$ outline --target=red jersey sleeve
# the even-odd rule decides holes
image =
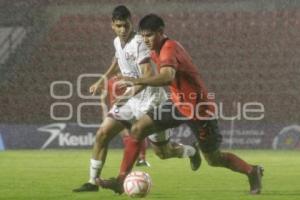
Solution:
[[[176,44],[175,44],[172,42],[166,41],[167,44],[164,45],[160,52],[159,61],[160,59],[160,68],[167,66],[173,67],[176,71],[178,67],[178,61],[176,57]]]

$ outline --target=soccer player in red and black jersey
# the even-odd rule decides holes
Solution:
[[[249,181],[251,194],[259,194],[261,191],[261,179],[263,171],[262,167],[251,165],[246,162],[232,153],[222,152],[220,148],[222,137],[219,132],[217,121],[214,115],[216,107],[213,100],[209,98],[207,90],[201,78],[199,70],[192,62],[192,60],[187,51],[182,47],[180,43],[167,37],[164,33],[164,22],[159,16],[151,14],[144,17],[139,24],[139,30],[146,44],[152,51],[152,60],[156,63],[158,74],[150,77],[134,79],[123,77],[124,82],[123,86],[137,85],[158,86],[169,86],[171,94],[170,99],[146,114],[137,121],[131,128],[131,143],[126,146],[125,151],[125,156],[127,159],[123,160],[123,170],[116,179],[106,180],[98,180],[98,184],[105,188],[111,189],[120,193],[120,187],[126,175],[130,172],[138,154],[138,145],[148,135],[154,132],[158,132],[185,123],[191,128],[198,141],[201,150],[205,158],[210,166],[220,167],[224,167],[243,174],[247,176]]]
[[[108,80],[108,103],[110,107],[113,105],[117,97],[121,96],[125,92],[126,88],[122,88],[118,87],[117,82],[117,77],[115,76]],[[150,163],[147,161],[146,160],[147,139],[145,139],[142,144],[136,164],[136,166],[143,166],[150,167]],[[129,132],[126,128],[126,130],[124,130],[120,133],[122,137],[124,147],[126,146],[129,139],[128,136],[129,136]]]

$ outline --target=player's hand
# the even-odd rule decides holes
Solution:
[[[100,92],[103,86],[102,80],[101,82],[97,81],[97,82],[90,86],[89,91],[93,96],[96,95],[97,92],[99,91]]]

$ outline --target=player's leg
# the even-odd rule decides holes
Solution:
[[[166,159],[176,157],[180,158],[189,156],[192,170],[196,170],[200,167],[201,163],[201,158],[199,152],[198,146],[196,144],[192,146],[188,145],[184,145],[179,143],[171,142],[169,141],[170,135],[170,131],[166,129],[177,127],[187,122],[178,110],[170,100],[166,100],[168,101],[163,102],[160,106],[154,109],[149,111],[148,114],[154,121],[155,125],[159,130],[163,130],[163,133],[155,132],[158,134],[153,134],[149,136],[149,140],[154,144],[153,148],[155,153],[162,159]]]
[[[166,102],[159,107],[158,107],[150,111],[146,114],[141,117],[138,121],[134,123],[131,129],[131,135],[129,138],[128,144],[124,150],[124,157],[121,165],[120,172],[117,178],[113,178],[109,180],[104,180],[98,179],[98,184],[104,188],[110,189],[119,194],[123,193],[123,189],[122,185],[124,180],[126,176],[131,170],[136,159],[137,158],[141,143],[144,138],[153,133],[159,133],[169,128],[175,127],[184,122],[173,119],[171,112],[165,112],[161,113],[162,117],[158,119],[153,116],[157,113],[160,113],[160,110],[165,111],[163,110],[168,110],[172,109],[172,104]],[[178,150],[177,148],[173,151]]]
[[[160,157],[164,159],[174,157],[190,157],[195,165],[192,169],[194,170],[198,169],[201,163],[200,155],[196,148],[188,145],[184,145],[172,143],[169,142],[169,133],[164,131],[170,128],[176,127],[185,122],[174,117],[172,112],[170,112],[174,107],[173,103],[169,101],[165,101],[158,107],[153,108],[146,114],[141,117],[137,122],[132,125],[130,133],[131,133],[130,141],[129,139],[130,144],[125,148],[124,157],[128,159],[123,159],[119,176],[120,180],[124,179],[127,174],[131,171],[132,167],[132,163],[136,158],[136,151],[140,148],[142,140],[146,137],[152,134],[154,134],[148,138],[154,142],[161,142],[165,145],[156,145],[155,151]],[[176,116],[180,116],[179,112],[175,107],[175,112]]]
[[[261,179],[263,175],[263,168],[260,166],[256,166],[248,164],[248,163],[236,155],[232,153],[227,152],[223,152],[219,150],[215,150],[217,151],[211,152],[203,153],[205,158],[210,166],[217,167],[224,167],[236,172],[238,172],[246,175],[248,178],[250,186],[250,193],[253,194],[259,194],[261,191],[262,186],[261,183]]]
[[[222,137],[219,132],[218,125],[216,120],[210,120],[203,123],[200,128],[200,132],[198,136],[200,147],[202,151],[205,158],[210,166],[217,167],[224,167],[236,172],[244,174],[249,178],[250,187],[250,191],[252,194],[256,194],[260,193],[261,189],[261,185],[262,169],[260,166],[254,166],[249,164],[245,161],[234,154],[227,152],[223,152],[219,149],[222,139]]]
[[[141,146],[138,158],[136,162],[136,166],[143,166],[150,167],[150,163],[146,160],[146,152],[148,144],[147,139],[144,139],[141,145]]]
[[[100,174],[105,162],[108,148],[108,145],[112,138],[116,136],[120,131],[124,129],[124,125],[120,122],[112,118],[108,117],[106,117],[98,130],[96,134],[96,139],[93,148],[92,157],[90,161],[90,177],[88,182],[84,184],[80,187],[73,190],[75,192],[79,192],[98,191],[98,187],[95,183],[95,179],[100,176]]]
[[[143,116],[132,126],[130,133],[132,134],[128,138],[128,142],[124,150],[124,154],[123,159],[121,165],[119,174],[117,178],[112,178],[108,180],[97,179],[97,183],[103,188],[110,189],[119,194],[123,193],[123,182],[127,174],[131,171],[138,156],[140,149],[142,143],[145,137],[146,137],[152,133],[157,131],[157,130],[154,125],[153,121],[147,114]]]
[[[123,143],[123,147],[125,147],[127,144],[129,133],[127,129],[124,129],[124,130],[120,132],[120,134],[122,138]]]
[[[135,123],[133,125],[130,132],[131,135],[129,137],[128,144],[124,150],[124,158],[122,163],[121,166],[119,175],[120,179],[123,179],[131,170],[133,166],[133,165],[137,158],[144,139],[149,135],[158,129],[154,126],[153,120],[147,115],[145,115],[142,117]]]
[[[145,139],[141,145],[141,146],[138,158],[136,164],[136,166],[145,166],[150,167],[150,165],[148,161],[146,161],[146,154],[147,144],[147,140]],[[128,130],[126,130],[128,129],[124,130],[120,133],[122,137],[124,148],[126,147],[129,139],[129,135],[130,135]]]
[[[122,184],[126,176],[131,170],[136,159],[144,137],[145,137],[154,132],[161,132],[161,134],[153,134],[148,138],[155,144],[153,147],[155,152],[160,158],[164,159],[177,157],[180,158],[185,157],[189,157],[191,162],[192,169],[196,170],[200,167],[201,163],[201,159],[198,148],[187,145],[184,145],[176,143],[171,143],[169,140],[169,135],[160,130],[165,129],[165,128],[156,124],[149,115],[145,115],[132,126],[131,133],[133,135],[128,137],[128,142],[124,150],[124,154],[119,174],[117,178],[112,178],[108,180],[104,180],[98,179],[98,183],[101,187],[113,190],[115,192],[120,194],[124,192],[123,191]]]
[[[198,169],[200,167],[201,163],[201,159],[198,146],[194,145],[193,146],[189,145],[185,145],[180,143],[172,142],[170,140],[170,132],[171,131],[167,130],[162,133],[153,134],[149,136],[148,137],[151,143],[153,149],[155,153],[160,159],[179,158],[184,158],[188,157],[190,159],[191,169],[194,171]]]

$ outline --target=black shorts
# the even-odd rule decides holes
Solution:
[[[216,119],[208,120],[196,120],[185,118],[178,110],[171,100],[167,100],[157,107],[155,107],[149,111],[148,111],[147,115],[154,121],[154,125],[157,129],[161,130],[165,130],[169,128],[173,128],[185,123],[190,127],[193,133],[199,142],[200,148],[203,153],[209,153],[215,151],[219,148],[222,141],[222,136],[219,131],[218,124]]]

